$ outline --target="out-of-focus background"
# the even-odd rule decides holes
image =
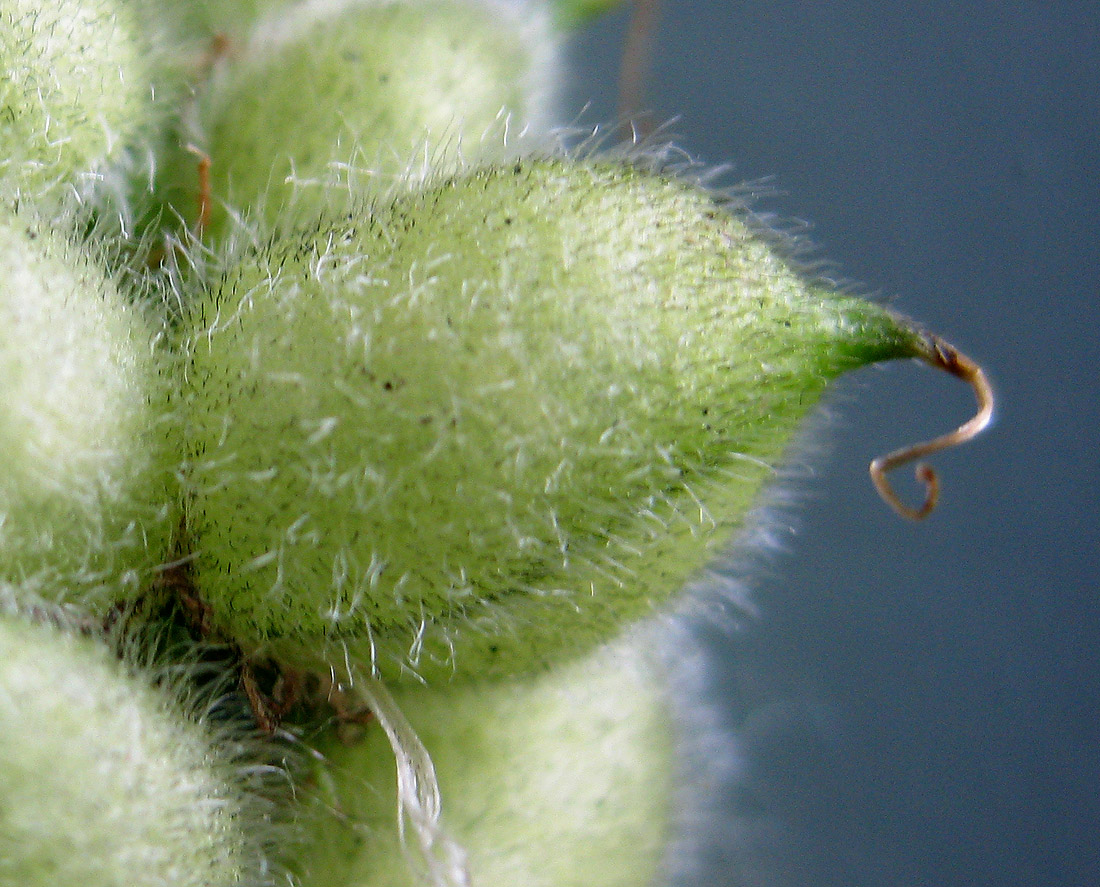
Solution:
[[[934,458],[944,484],[941,507],[921,526],[901,521],[880,502],[867,478],[866,463],[878,453],[943,432],[970,416],[973,400],[964,385],[912,363],[862,371],[841,384],[804,448],[790,490],[799,505],[774,512],[771,530],[781,549],[755,559],[730,558],[728,588],[749,572],[756,614],[703,626],[714,712],[736,750],[715,786],[717,835],[696,851],[708,870],[680,876],[681,884],[794,886],[1077,887],[1100,883],[1100,591],[1097,580],[1098,431],[1097,374],[1100,358],[1100,3],[1011,0],[983,5],[932,0],[895,4],[872,0],[664,0],[646,104],[658,122],[676,116],[677,142],[703,162],[733,165],[723,184],[765,178],[776,193],[756,206],[812,225],[808,234],[840,274],[930,326],[987,367],[1000,398],[995,428],[971,446]],[[616,13],[573,41],[575,109],[590,100],[587,122],[613,119],[616,71],[627,16]]]

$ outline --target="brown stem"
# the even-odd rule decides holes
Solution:
[[[272,660],[258,660],[243,655],[240,664],[240,685],[249,703],[253,715],[259,729],[268,735],[274,735],[284,719],[304,697],[307,682],[305,673]]]
[[[620,73],[619,115],[624,124],[632,124],[638,133],[638,127],[649,129],[644,123],[636,123],[632,120],[640,113],[645,91],[645,86],[659,15],[659,0],[633,0],[633,7],[623,54]]]
[[[197,198],[197,207],[198,213],[194,233],[196,240],[201,241],[204,234],[210,225],[212,206],[212,190],[210,178],[211,158],[207,153],[193,144],[188,144],[185,149],[198,158],[198,172],[199,188]]]
[[[870,472],[873,483],[882,497],[899,515],[915,521],[923,519],[935,509],[939,497],[939,481],[935,470],[925,462],[916,465],[916,476],[926,487],[926,498],[920,507],[914,508],[902,502],[886,476],[887,472],[932,454],[970,441],[988,426],[993,416],[994,404],[993,391],[982,369],[974,362],[945,341],[931,334],[924,334],[925,349],[918,356],[932,367],[944,370],[968,383],[974,391],[979,410],[971,419],[953,431],[928,441],[907,446],[875,459],[870,463]]]

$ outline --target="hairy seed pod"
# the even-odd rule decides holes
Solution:
[[[453,169],[461,158],[500,156],[515,149],[534,133],[545,134],[553,120],[557,81],[556,37],[548,14],[530,4],[497,0],[346,0],[342,2],[302,4],[262,19],[241,46],[230,45],[197,106],[196,132],[183,138],[209,155],[214,206],[207,230],[214,236],[226,225],[223,202],[238,212],[261,208],[269,222],[284,216],[289,201],[300,211],[347,198],[346,191],[384,193],[406,178],[420,179],[429,170]],[[194,215],[195,157],[183,150],[169,162],[163,178],[168,199],[185,219]]]
[[[830,378],[867,363],[918,354],[919,333],[877,305],[805,282],[739,218],[694,185],[619,163],[554,159],[487,168],[445,181],[381,210],[274,237],[244,253],[194,304],[184,324],[189,467],[187,521],[198,555],[195,566],[201,592],[225,632],[250,648],[272,643],[293,659],[312,654],[322,638],[356,639],[384,675],[404,670],[485,675],[527,670],[593,646],[625,622],[647,615],[725,546]]]
[[[169,542],[176,523],[174,472],[177,466],[179,441],[169,409],[171,366],[164,353],[162,324],[154,314],[124,299],[114,281],[94,258],[96,244],[66,233],[67,223],[50,224],[24,210],[0,214],[0,450],[5,455],[0,471],[0,578],[33,586],[48,598],[60,587],[96,612],[140,591],[154,567],[169,558]]]
[[[243,803],[233,786],[229,767],[220,762],[207,729],[183,715],[171,697],[121,666],[101,644],[7,615],[0,615],[0,886],[5,887],[50,887],[79,884],[83,887],[224,887],[261,883],[259,866],[242,829]]]
[[[138,25],[131,5],[121,0],[1,0],[0,5],[0,137],[0,187],[34,193],[60,182],[72,183],[84,173],[93,178],[155,119],[154,89],[157,51]]]

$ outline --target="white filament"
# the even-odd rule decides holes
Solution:
[[[406,824],[416,836],[428,880],[432,887],[472,887],[464,849],[446,834],[441,823],[441,798],[434,767],[429,754],[384,684],[379,679],[358,674],[353,676],[349,667],[349,676],[355,689],[367,704],[385,732],[395,755],[397,776],[397,806],[398,830],[402,846],[406,846]]]

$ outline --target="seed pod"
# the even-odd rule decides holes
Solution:
[[[582,883],[591,887],[639,887],[659,883],[675,810],[674,739],[660,672],[636,646],[622,643],[536,677],[497,683],[484,682],[444,688],[406,687],[394,697],[431,757],[443,802],[434,855],[418,863],[408,827],[404,849],[397,831],[394,763],[381,724],[369,720],[362,740],[348,746],[331,743],[323,748],[325,773],[305,799],[301,861],[302,887],[403,887],[431,883],[463,883],[533,887]],[[414,873],[427,865],[434,877],[416,878]],[[341,810],[341,819],[331,817],[332,808]]]
[[[158,51],[138,26],[129,3],[118,0],[1,0],[0,5],[0,159],[0,186],[32,193],[60,182],[71,183],[84,173],[90,179],[149,127],[156,116],[153,90]]]
[[[95,242],[81,241],[66,231],[67,223],[44,223],[28,211],[6,212],[0,216],[0,449],[5,455],[0,471],[0,579],[31,585],[47,598],[57,595],[57,587],[97,612],[140,591],[154,567],[169,558],[169,542],[177,520],[174,472],[178,464],[178,437],[167,405],[172,376],[163,349],[162,322],[122,297],[115,283],[94,260]]]
[[[271,643],[292,660],[310,655],[325,637],[357,642],[380,671],[496,675],[532,669],[592,646],[660,604],[726,545],[783,454],[787,441],[833,376],[874,361],[927,355],[928,339],[880,306],[802,280],[745,222],[694,185],[619,163],[553,159],[482,169],[399,199],[386,209],[277,236],[246,252],[197,300],[185,322],[189,472],[188,524],[197,553],[198,586],[223,630],[249,648]]]
[[[262,883],[259,859],[241,830],[245,801],[233,786],[229,764],[219,758],[207,729],[184,715],[170,696],[123,668],[101,644],[0,614],[0,839],[0,884],[4,887],[49,887],[80,884],[86,887],[216,887]]]
[[[291,199],[299,211],[347,198],[347,191],[385,192],[404,177],[422,178],[426,171],[454,169],[461,157],[501,156],[522,143],[521,134],[545,133],[552,119],[557,82],[556,36],[547,13],[530,4],[492,0],[363,0],[325,4],[302,4],[263,18],[242,45],[230,46],[196,109],[196,131],[184,137],[209,155],[214,206],[208,229],[215,236],[226,223],[222,203],[244,212],[260,206],[269,222],[282,218]],[[195,159],[184,150],[169,159],[163,179],[167,198],[184,218],[194,217]]]

